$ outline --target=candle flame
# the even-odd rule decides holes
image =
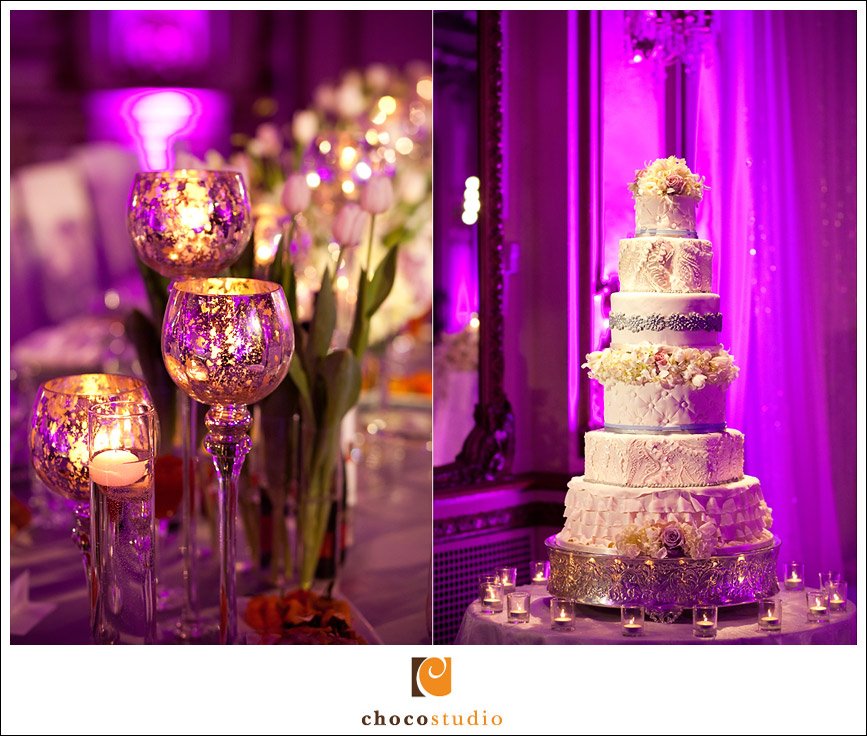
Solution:
[[[633,617],[631,617],[629,623],[630,624],[634,624],[635,622],[635,618]]]
[[[566,610],[563,608],[561,608],[560,612],[560,616],[561,618],[565,618],[567,614],[566,615]]]

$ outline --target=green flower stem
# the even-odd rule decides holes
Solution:
[[[371,267],[374,233],[374,229],[376,214],[371,213],[368,244],[366,263],[366,271],[368,279],[372,279],[371,272]]]
[[[288,230],[284,235],[282,246],[281,259],[282,257],[283,274],[287,273],[289,268],[292,268],[291,259],[291,244],[295,236],[297,228],[296,216],[292,215]]]
[[[332,288],[333,287],[337,277],[339,268],[344,255],[345,250],[345,246],[341,245],[339,251],[337,261],[334,272],[331,279]]]

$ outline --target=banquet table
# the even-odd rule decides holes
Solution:
[[[692,636],[691,614],[688,610],[674,623],[659,623],[646,620],[643,637],[626,637],[622,635],[619,610],[584,605],[576,606],[575,628],[572,632],[553,631],[550,626],[548,603],[550,599],[543,585],[521,586],[517,590],[531,593],[529,624],[512,624],[507,622],[506,613],[482,614],[479,600],[474,601],[465,612],[455,644],[584,644],[588,645],[617,644],[855,644],[856,613],[854,604],[849,600],[845,612],[833,614],[830,623],[808,623],[804,591],[780,591],[783,609],[781,632],[769,633],[758,630],[756,604],[719,608],[718,623],[719,630],[716,639],[702,639]]]

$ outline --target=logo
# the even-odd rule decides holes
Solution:
[[[451,658],[427,657],[429,658],[412,657],[412,697],[424,697],[428,696],[439,697],[445,696],[451,693]]]

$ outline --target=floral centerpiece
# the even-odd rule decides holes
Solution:
[[[227,159],[210,151],[202,163],[178,150],[175,166],[240,169],[249,187],[256,223],[250,245],[231,270],[232,275],[265,278],[283,285],[296,329],[296,349],[287,381],[257,407],[258,461],[265,499],[273,511],[271,565],[281,579],[292,566],[283,514],[288,498],[294,495],[299,539],[296,567],[299,585],[306,590],[312,586],[334,497],[341,456],[340,422],[358,401],[361,388],[361,362],[369,346],[396,333],[408,321],[429,312],[432,289],[431,162],[432,85],[429,66],[415,63],[402,72],[379,65],[344,74],[338,83],[320,85],[309,108],[297,112],[286,127],[264,122],[252,137],[232,136],[239,149]],[[150,385],[170,387],[162,369],[157,324],[165,309],[167,283],[157,274],[142,266],[152,305],[153,320],[134,312],[128,324]],[[241,512],[256,554],[261,523],[249,497],[241,499]]]

